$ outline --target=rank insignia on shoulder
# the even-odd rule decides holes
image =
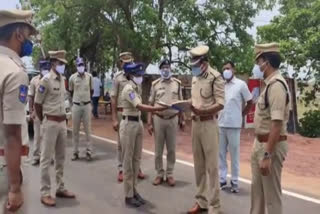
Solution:
[[[43,94],[45,91],[45,87],[42,85],[40,85],[38,90],[39,92],[39,93]]]
[[[26,103],[27,99],[28,90],[28,86],[24,85],[20,85],[19,90],[19,99],[21,103]]]

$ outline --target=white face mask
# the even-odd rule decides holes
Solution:
[[[264,71],[261,71],[261,70],[260,66],[256,64],[254,67],[252,73],[253,71],[253,77],[257,79],[262,79],[260,80],[264,79]],[[265,63],[265,62],[261,65],[262,67]]]
[[[230,80],[232,78],[233,74],[232,70],[228,69],[227,69],[223,71],[223,76],[225,80]]]
[[[172,77],[171,69],[167,68],[163,69],[160,70],[161,76],[163,79],[170,79],[171,75]]]
[[[143,81],[143,77],[141,76],[139,77],[133,77],[133,81],[138,85],[141,85]]]
[[[77,66],[77,71],[82,74],[83,73],[85,72],[85,67],[83,66],[79,66],[78,68]]]
[[[49,70],[41,70],[41,75],[44,76],[50,72]]]
[[[57,65],[56,67],[56,71],[62,75],[64,74],[65,70],[65,65]]]

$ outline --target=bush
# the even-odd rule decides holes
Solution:
[[[302,136],[309,137],[313,138],[320,137],[320,110],[311,110],[306,112],[302,115],[304,116],[303,118],[299,120],[299,132]]]

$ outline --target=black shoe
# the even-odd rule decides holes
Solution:
[[[239,193],[239,189],[238,184],[234,184],[231,180],[231,192],[234,193]]]
[[[40,164],[40,160],[38,159],[34,159],[31,164],[33,165],[31,166],[36,166]]]
[[[222,184],[220,181],[220,189],[223,190],[227,188],[227,182],[223,182]]]
[[[145,200],[141,197],[139,193],[136,193],[134,196],[135,199],[139,201],[142,205],[146,204],[146,200]]]
[[[90,151],[88,149],[86,152],[86,159],[87,161],[91,161],[92,160],[92,156]]]
[[[79,159],[79,154],[78,153],[74,153],[72,159],[70,160],[75,161]]]
[[[137,198],[131,197],[133,198],[125,198],[125,201],[126,205],[133,207],[137,207],[136,208],[141,206],[142,205],[141,202],[136,199]]]

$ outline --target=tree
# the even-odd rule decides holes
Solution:
[[[267,7],[271,1],[259,0],[177,0],[173,1],[167,0],[45,0],[31,0],[32,8],[36,13],[35,20],[42,33],[43,45],[46,50],[57,49],[66,49],[68,53],[68,60],[73,59],[77,53],[77,49],[81,49],[81,55],[91,62],[98,69],[105,70],[116,65],[118,53],[122,51],[132,51],[136,60],[143,62],[147,65],[158,60],[165,55],[172,60],[177,61],[181,67],[180,71],[187,71],[186,66],[188,62],[186,51],[199,43],[210,45],[211,64],[220,69],[224,61],[231,59],[238,62],[239,70],[245,72],[250,72],[253,64],[252,57],[253,38],[245,31],[253,25],[251,18],[255,16],[261,8]],[[35,53],[35,58],[39,58],[39,51]]]
[[[260,42],[279,42],[281,47],[281,52],[287,64],[292,65],[294,69],[295,73],[294,77],[297,77],[301,91],[305,90],[305,82],[311,79],[315,81],[312,91],[305,92],[305,104],[309,106],[310,102],[315,104],[316,94],[320,92],[320,48],[320,0],[306,0],[302,1],[294,0],[280,0],[281,7],[280,10],[281,14],[272,20],[271,24],[258,28],[258,33]]]

